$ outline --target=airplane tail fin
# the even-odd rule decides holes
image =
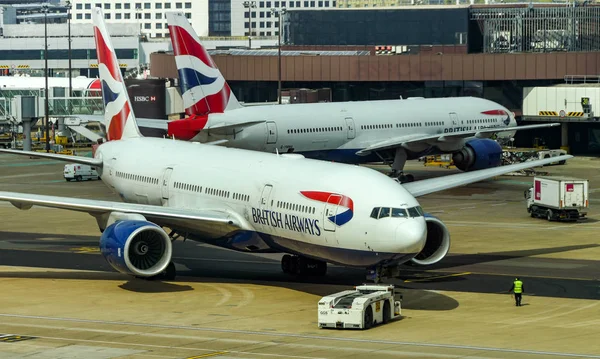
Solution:
[[[204,47],[200,42],[196,33],[183,13],[177,12],[168,12],[166,15],[179,76],[179,83],[187,116],[202,116],[211,113],[218,113],[242,107],[231,90],[221,73]]]
[[[104,117],[106,129],[107,141],[142,137],[136,122],[132,107],[122,75],[117,57],[104,21],[104,14],[100,8],[94,7],[92,11],[92,15],[100,79],[105,112]]]

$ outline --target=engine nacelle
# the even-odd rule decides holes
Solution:
[[[411,261],[412,264],[423,266],[432,265],[443,259],[447,254],[450,248],[450,234],[444,223],[436,217],[426,214],[425,213],[425,218],[427,225],[427,239],[424,248]]]
[[[495,140],[487,139],[475,139],[467,142],[463,148],[459,151],[454,153],[452,158],[455,166],[463,171],[472,171],[500,166],[502,161],[502,148]]]
[[[165,270],[171,260],[172,254],[172,245],[169,237],[162,228],[151,222],[138,220],[122,220],[112,224],[105,229],[100,239],[100,249],[103,256],[114,269],[122,273],[142,277],[150,277],[158,274]]]

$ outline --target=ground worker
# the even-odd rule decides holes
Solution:
[[[517,306],[521,306],[522,292],[523,294],[524,288],[523,283],[518,277],[514,279],[513,285],[509,291],[509,294],[512,290],[513,291],[515,300],[515,305]]]

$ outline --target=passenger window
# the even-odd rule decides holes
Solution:
[[[382,207],[380,212],[378,218],[385,218],[390,216],[390,208],[384,207]]]
[[[407,212],[405,209],[397,208],[392,208],[392,217],[400,217],[404,218],[408,217]]]
[[[378,218],[379,209],[381,208],[377,207],[374,207],[372,211],[370,217],[376,219]]]

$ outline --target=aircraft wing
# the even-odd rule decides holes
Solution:
[[[485,128],[474,130],[464,131],[449,133],[442,133],[433,135],[417,136],[405,136],[393,138],[373,144],[357,152],[356,155],[367,155],[374,151],[378,151],[400,147],[403,147],[418,143],[425,143],[431,146],[441,143],[450,142],[469,137],[482,138],[488,138],[497,133],[508,132],[520,130],[528,130],[540,128],[551,127],[561,125],[558,123],[552,123],[548,124],[542,124],[496,128]]]
[[[465,185],[508,173],[528,168],[537,167],[556,162],[573,158],[571,154],[561,156],[509,165],[480,170],[462,173],[435,178],[416,181],[402,184],[403,187],[411,193],[414,197],[418,197],[448,189]]]
[[[224,131],[239,129],[257,124],[267,122],[264,120],[259,120],[255,121],[250,121],[232,124],[220,123],[214,124],[204,129],[213,132],[226,132]]]
[[[158,206],[86,199],[9,192],[0,192],[0,201],[5,201],[9,202],[16,207],[23,210],[27,210],[34,206],[46,207],[70,210],[89,213],[91,216],[97,217],[114,212],[137,214],[142,215],[151,221],[184,221],[188,223],[193,223],[193,226],[221,226],[228,229],[235,228],[242,228],[243,225],[237,216],[226,211],[218,210],[180,209]]]
[[[31,151],[14,150],[4,149],[0,149],[0,153],[6,153],[18,155],[28,155],[31,157],[36,157],[47,158],[66,162],[84,164],[92,166],[101,167],[103,166],[103,160],[89,157],[66,155],[52,153]]]
[[[167,123],[168,123],[167,119],[136,118],[136,121],[139,127],[151,128],[158,129],[167,130]],[[104,123],[105,120],[103,115],[74,115],[71,117],[78,118],[86,122],[99,122]]]

